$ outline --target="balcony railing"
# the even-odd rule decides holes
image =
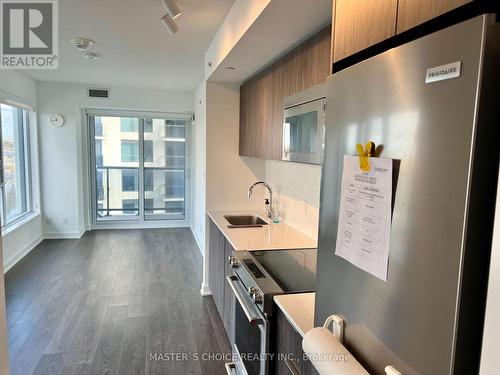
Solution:
[[[96,165],[96,172],[103,174],[99,177],[97,177],[96,186],[96,190],[97,202],[103,204],[103,208],[97,208],[97,213],[101,216],[111,216],[111,212],[126,211],[130,211],[130,209],[124,208],[110,208],[110,175],[115,171],[133,171],[137,173],[137,179],[140,168],[116,166],[104,166]],[[183,202],[185,193],[185,179],[173,178],[167,174],[170,172],[184,172],[183,169],[168,167],[166,168],[156,167],[154,168],[146,168],[144,171],[151,170],[163,171],[165,174],[164,179],[165,183],[161,184],[153,184],[153,188],[156,187],[155,191],[162,189],[161,195],[165,202]],[[121,172],[119,177],[120,185],[120,192],[123,192],[123,186],[122,175]]]

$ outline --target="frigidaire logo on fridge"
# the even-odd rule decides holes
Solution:
[[[5,69],[57,69],[58,65],[58,5],[57,0],[34,0],[27,2],[20,0],[0,0],[1,37],[0,58],[0,68]]]

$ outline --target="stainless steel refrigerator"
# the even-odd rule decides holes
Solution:
[[[329,314],[339,314],[346,319],[345,344],[371,374],[384,374],[384,366],[391,365],[404,374],[446,375],[478,373],[483,324],[499,158],[500,98],[500,25],[494,15],[482,15],[390,50],[332,75],[328,81],[325,154],[322,180],[315,325],[321,325]],[[356,155],[356,144],[369,141],[384,147],[380,157],[394,159],[391,234],[387,281],[383,281],[362,270],[335,254],[343,159],[343,155]]]

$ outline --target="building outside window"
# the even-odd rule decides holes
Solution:
[[[144,190],[147,192],[151,192],[153,191],[154,179],[154,175],[153,171],[147,170],[144,173]]]
[[[122,132],[137,132],[138,130],[138,125],[139,123],[137,118],[120,118],[121,133]]]
[[[96,157],[96,165],[98,166],[102,166],[103,164],[102,145],[102,140],[100,139],[96,139],[95,143]]]
[[[145,119],[144,122],[144,132],[150,133],[153,132],[153,120],[151,119]]]
[[[153,161],[153,141],[151,140],[144,140],[144,162],[147,162],[152,163]]]
[[[124,162],[137,162],[139,159],[139,146],[137,141],[131,140],[122,140],[121,143],[121,161]]]
[[[139,191],[138,190],[138,175],[136,170],[123,169],[122,172],[122,191],[127,192]]]
[[[150,198],[146,198],[144,202],[145,206],[144,208],[146,213],[150,213],[150,214],[154,213],[154,199]]]
[[[1,208],[0,217],[3,227],[10,225],[21,218],[29,212],[31,208],[30,183],[29,170],[30,172],[29,157],[29,112],[23,109],[17,107],[4,104],[0,104],[0,114],[3,168],[1,172],[2,176],[3,184],[1,188],[0,201]]]
[[[95,120],[95,137],[102,137],[103,135],[102,122],[100,117],[96,117]]]

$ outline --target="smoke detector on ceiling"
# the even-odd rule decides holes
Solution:
[[[94,41],[87,38],[83,38],[79,37],[78,38],[74,38],[70,40],[75,46],[77,50],[81,52],[83,57],[86,59],[93,60],[98,59],[101,55],[97,53],[87,51],[88,48],[94,44]]]
[[[74,38],[70,40],[75,46],[77,50],[84,52],[90,46],[94,44],[94,41],[86,38]]]

